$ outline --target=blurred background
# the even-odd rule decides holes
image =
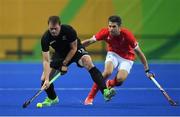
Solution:
[[[123,21],[123,27],[129,28],[135,35],[142,49],[149,60],[166,61],[180,61],[180,54],[178,54],[180,50],[180,16],[178,12],[180,11],[180,0],[0,0],[0,61],[15,61],[19,60],[24,61],[41,61],[41,51],[40,42],[41,36],[47,28],[47,21],[49,16],[53,15],[57,15],[61,17],[63,23],[72,25],[77,31],[79,38],[83,40],[91,37],[103,27],[107,27],[107,18],[111,15],[118,15],[122,17]],[[104,56],[106,55],[105,50],[106,45],[102,41],[88,47],[87,49],[90,53],[95,61],[100,61],[104,60]]]

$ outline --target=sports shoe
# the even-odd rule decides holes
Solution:
[[[95,97],[99,90],[98,85],[94,83],[89,93],[84,102],[84,105],[92,105],[93,103],[93,101]]]
[[[105,101],[109,101],[113,98],[112,97],[116,95],[115,89],[113,88],[109,88],[111,89],[104,89],[104,97]]]
[[[84,102],[84,105],[93,105],[93,102],[94,98],[90,96],[87,96]]]
[[[47,97],[45,99],[41,104],[42,104],[42,107],[49,106],[56,104],[60,101],[59,100],[58,96],[53,100]]]

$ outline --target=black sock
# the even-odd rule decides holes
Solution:
[[[89,72],[93,80],[98,86],[100,90],[102,93],[103,94],[104,93],[104,89],[106,89],[107,88],[105,82],[101,73],[96,67],[94,67],[90,69]]]
[[[44,91],[47,93],[48,98],[52,99],[53,101],[57,96],[56,95],[56,91],[55,93],[53,82],[49,87],[49,88]],[[44,82],[43,80],[41,86],[45,83]]]

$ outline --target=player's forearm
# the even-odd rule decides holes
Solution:
[[[50,68],[50,63],[47,61],[43,61],[43,65],[44,73],[45,80],[49,80]]]
[[[141,62],[144,66],[144,69],[147,70],[149,69],[148,63],[146,58],[143,52],[139,49],[135,51]]]
[[[77,50],[77,47],[78,43],[76,39],[75,41],[74,41],[70,44],[70,48],[71,48],[64,60],[63,63],[64,66],[66,66],[71,60],[75,54]]]
[[[147,70],[149,69],[148,63],[146,57],[144,55],[144,54],[140,56],[139,57],[141,61],[144,66],[144,69]]]
[[[72,48],[67,55],[63,62],[63,66],[64,64],[66,66],[71,60],[75,54],[77,50],[77,46],[76,48]]]
[[[45,80],[49,80],[50,68],[50,62],[49,51],[47,52],[42,52],[43,60],[43,67]]]
[[[86,47],[95,42],[95,40],[93,39],[89,39],[82,41],[82,45],[85,47]]]
[[[88,47],[86,46],[90,45],[90,41],[88,40],[84,40],[83,42],[82,40],[82,44],[84,47]]]

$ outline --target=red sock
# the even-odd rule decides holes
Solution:
[[[115,79],[109,80],[109,85],[112,87],[116,86],[117,83],[116,78],[117,77],[113,78]]]
[[[90,93],[89,91],[88,97],[94,98],[99,90],[98,86],[95,82],[92,87]]]
[[[115,78],[109,81],[109,86],[113,87],[116,86],[121,86],[123,82],[118,82],[116,76]]]

